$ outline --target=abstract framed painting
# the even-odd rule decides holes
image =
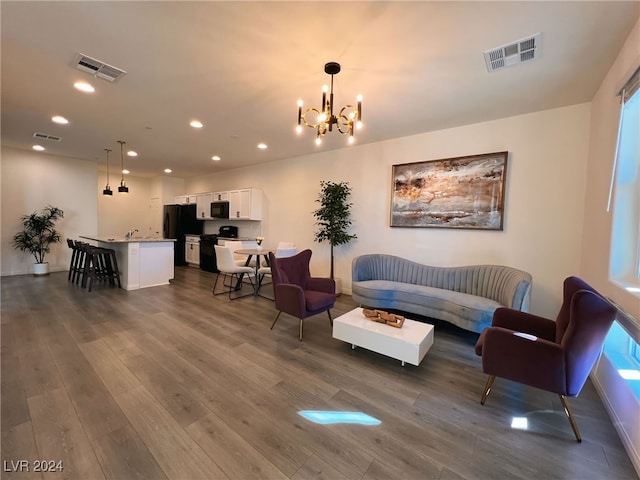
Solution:
[[[503,230],[505,191],[508,151],[444,159],[392,165],[391,227],[421,227],[493,230]]]

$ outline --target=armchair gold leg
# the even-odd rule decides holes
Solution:
[[[299,326],[299,340],[302,341],[303,335],[303,319],[300,319]]]
[[[577,441],[580,442],[582,441],[580,433],[577,424],[564,395],[559,395],[564,409],[574,433]]]
[[[333,326],[333,322],[330,311],[328,309],[327,311],[329,318],[329,319],[331,326]]]
[[[490,375],[487,380],[480,402],[483,406],[491,390],[491,388],[494,382],[496,377],[494,375]]]

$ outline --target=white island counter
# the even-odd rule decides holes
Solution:
[[[149,287],[169,284],[169,280],[174,279],[174,239],[146,238],[135,238],[130,239],[120,238],[103,238],[88,236],[80,236],[80,238],[96,242],[99,247],[115,249],[122,286],[125,290],[134,290]]]

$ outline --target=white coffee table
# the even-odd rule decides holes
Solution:
[[[351,344],[353,349],[357,346],[382,354],[401,361],[403,367],[407,363],[418,366],[433,343],[434,333],[433,325],[406,319],[402,328],[397,328],[370,320],[363,315],[362,308],[357,308],[333,320],[333,337]]]

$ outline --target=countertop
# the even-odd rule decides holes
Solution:
[[[147,243],[170,242],[175,242],[177,239],[168,239],[156,237],[147,237],[143,236],[139,237],[133,237],[132,239],[128,239],[124,237],[114,238],[108,238],[93,236],[80,236],[80,238],[95,241],[107,243]]]
[[[233,238],[229,237],[224,237],[218,236],[217,238],[220,240],[239,241],[248,241],[255,240],[255,238],[243,237],[237,237]]]

